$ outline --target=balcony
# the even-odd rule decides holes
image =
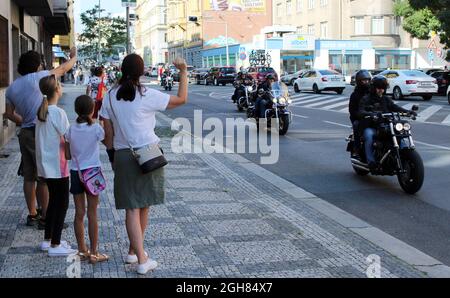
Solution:
[[[18,6],[23,8],[29,15],[34,16],[51,16],[53,13],[53,0],[32,0],[34,1],[26,0],[15,0],[15,1]]]
[[[58,35],[66,35],[70,33],[71,29],[70,20],[68,14],[68,5],[67,0],[52,0],[53,4],[53,16],[46,17],[44,25],[46,30],[51,34]]]

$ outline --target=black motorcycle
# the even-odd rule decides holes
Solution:
[[[272,119],[276,119],[278,126],[279,134],[282,135],[286,134],[292,121],[292,114],[289,108],[289,104],[292,102],[289,96],[288,88],[284,83],[278,82],[274,82],[271,86],[271,91],[263,91],[263,89],[260,89],[261,94],[258,94],[258,96],[264,96],[268,95],[271,101],[268,107],[265,112],[265,120],[267,124],[267,127],[270,131],[272,123]],[[247,109],[247,118],[255,118],[257,127],[259,130],[259,125],[260,119],[256,115],[255,106],[253,105]]]
[[[409,113],[393,112],[380,114],[381,118],[377,116],[366,116],[366,118],[370,118],[377,124],[373,147],[376,161],[380,165],[378,169],[370,171],[367,163],[363,137],[359,140],[355,140],[353,135],[347,138],[347,152],[351,152],[351,162],[354,170],[359,176],[364,176],[370,173],[374,175],[387,175],[392,176],[397,175],[399,183],[403,190],[409,194],[414,194],[420,190],[423,184],[424,178],[424,167],[423,162],[418,152],[416,151],[411,132],[411,124],[404,118],[417,119]],[[354,147],[354,141],[359,142],[359,156],[355,156]],[[419,106],[413,106],[412,110],[417,111]]]
[[[256,91],[257,91],[257,87],[254,83],[253,86],[251,81],[246,80],[243,84],[238,83],[234,83],[234,87],[237,89],[241,89],[238,92],[238,97],[236,101],[236,106],[237,104],[238,111],[243,111],[244,109],[248,109],[249,107],[253,105],[254,100]]]

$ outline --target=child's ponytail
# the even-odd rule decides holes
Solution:
[[[42,122],[46,122],[48,113],[48,102],[47,95],[44,95],[42,102],[38,110],[37,116],[38,120]]]

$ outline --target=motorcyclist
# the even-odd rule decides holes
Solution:
[[[236,103],[237,99],[245,92],[244,89],[247,86],[252,86],[256,83],[254,79],[245,69],[241,69],[241,70],[238,74],[233,84],[233,86],[236,88],[232,97],[233,103]]]
[[[265,114],[267,106],[271,103],[272,98],[270,92],[272,88],[272,84],[275,82],[275,78],[272,74],[268,74],[265,79],[265,81],[258,86],[257,97],[255,104],[255,116],[258,118],[265,118]]]
[[[377,76],[372,79],[370,89],[370,93],[361,99],[359,106],[357,117],[359,121],[360,132],[363,132],[365,151],[368,164],[370,170],[375,171],[379,166],[375,159],[373,145],[378,121],[382,118],[382,113],[399,112],[409,113],[411,115],[417,116],[417,112],[413,111],[407,110],[397,105],[389,98],[385,94],[389,86],[387,79],[381,76]],[[370,119],[365,117],[370,116]]]
[[[164,86],[165,84],[165,80],[167,76],[171,76],[171,73],[169,69],[167,68],[165,69],[164,70],[161,77],[161,86]]]
[[[360,136],[358,128],[359,122],[357,117],[358,113],[360,100],[369,93],[370,89],[371,74],[366,70],[361,70],[356,73],[355,79],[356,85],[354,91],[351,95],[349,102],[349,108],[350,120],[352,124],[354,135],[354,156],[359,156],[359,142]]]

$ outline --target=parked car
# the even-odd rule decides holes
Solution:
[[[196,84],[202,84],[202,83],[206,85],[206,77],[208,76],[210,68],[197,68],[192,71],[192,77],[195,78]]]
[[[376,69],[372,70],[368,70],[368,71],[371,75],[372,77],[377,75],[384,71],[386,69]],[[351,80],[350,84],[353,86],[356,86],[356,78],[355,80],[356,74],[358,72],[356,72],[351,76]]]
[[[448,102],[450,105],[450,86],[448,86],[447,93]]]
[[[288,74],[284,74],[286,75],[281,76],[281,81],[287,85],[293,85],[296,79],[297,79],[303,74],[309,70],[301,70],[294,73]]]
[[[228,67],[213,67],[211,68],[207,77],[206,84],[210,84],[211,83],[217,86],[221,84],[224,86],[229,83],[232,84],[234,81],[237,74],[236,69],[235,67],[231,67],[227,66]]]
[[[416,69],[414,70],[420,71],[428,75],[430,75],[435,72],[437,71],[441,71],[444,69],[438,68],[427,68],[425,69]]]
[[[260,83],[264,82],[267,75],[269,74],[273,74],[275,78],[276,81],[278,81],[278,75],[275,70],[271,67],[261,66],[258,66],[254,67],[249,67],[247,71],[258,83]]]
[[[438,90],[437,80],[421,71],[413,70],[387,70],[379,74],[387,78],[389,83],[389,89],[387,90],[387,94],[392,94],[394,100],[400,100],[407,96],[420,96],[427,101],[432,99],[433,95],[437,94]]]
[[[448,71],[436,71],[431,74],[431,76],[437,80],[438,88],[438,94],[442,95],[446,95],[447,90],[449,85],[450,85],[450,72]]]
[[[315,69],[307,72],[302,76],[294,82],[294,90],[297,94],[302,91],[314,91],[317,95],[323,91],[334,91],[341,95],[346,87],[345,77],[341,74],[333,70],[321,70]]]
[[[153,67],[151,66],[147,68],[146,69],[144,73],[144,76],[151,77],[157,77],[158,75],[158,71],[157,67]]]
[[[192,66],[187,66],[188,78],[188,82],[191,83],[193,82],[195,78],[192,77],[192,72],[194,69],[194,67]],[[175,82],[179,82],[179,70],[175,68],[175,70],[174,70],[171,68],[170,67],[172,74],[173,72],[173,78]]]

